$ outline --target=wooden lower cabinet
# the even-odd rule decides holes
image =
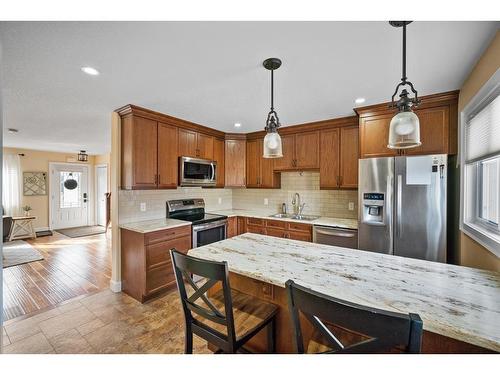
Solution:
[[[274,220],[255,218],[246,218],[245,226],[246,232],[272,236],[282,238],[286,238],[303,241],[310,242],[312,241],[312,225],[278,220]]]
[[[175,279],[171,262],[170,251],[172,248],[185,253],[191,248],[191,225],[147,233],[141,233],[124,229],[121,229],[121,257],[122,279],[122,291],[139,301],[143,302],[171,288],[175,287]]]
[[[238,222],[237,217],[228,217],[227,222],[227,229],[226,238],[230,238],[235,236],[239,234],[238,231]]]

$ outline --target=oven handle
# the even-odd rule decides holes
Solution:
[[[194,231],[192,232],[197,232],[203,230],[210,229],[222,226],[227,226],[227,220],[220,220],[218,221],[200,225],[193,226],[192,230]]]

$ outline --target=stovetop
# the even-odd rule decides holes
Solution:
[[[186,200],[175,200],[167,201],[167,217],[180,220],[188,221],[195,225],[203,224],[221,220],[227,219],[227,216],[207,213],[205,213],[204,207],[205,205],[203,199],[190,199]]]

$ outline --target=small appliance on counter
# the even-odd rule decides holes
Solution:
[[[205,204],[203,199],[199,198],[195,199],[171,200],[166,202],[166,216],[169,218],[192,222],[192,248],[203,246],[208,244],[226,239],[227,227],[227,216],[205,213]]]

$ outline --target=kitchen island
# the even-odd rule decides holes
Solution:
[[[291,332],[284,286],[288,279],[324,294],[366,306],[403,313],[418,313],[423,321],[424,334],[421,351],[429,353],[443,352],[458,353],[486,352],[491,351],[500,352],[500,274],[496,272],[356,250],[247,233],[236,237],[191,250],[187,254],[204,259],[218,261],[227,261],[230,273],[231,287],[279,305],[280,309],[277,319],[277,352],[292,352]],[[265,341],[264,337],[256,337],[252,344],[254,348],[262,348]]]

